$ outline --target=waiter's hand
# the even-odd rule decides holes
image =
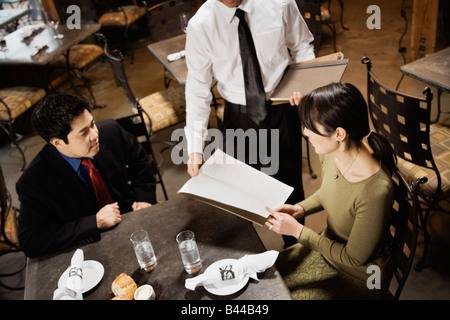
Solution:
[[[296,105],[297,106],[299,105],[302,97],[302,94],[299,92],[293,92],[293,94],[289,99],[289,101],[292,106]]]
[[[97,227],[101,230],[107,229],[121,222],[122,220],[118,204],[117,202],[115,203],[109,204],[100,209],[96,215]]]
[[[190,176],[193,177],[197,176],[200,168],[203,163],[203,155],[200,153],[191,153],[187,164],[187,171]]]

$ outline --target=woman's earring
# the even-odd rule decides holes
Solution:
[[[339,141],[336,141],[336,144],[339,144]]]

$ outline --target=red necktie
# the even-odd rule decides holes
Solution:
[[[101,208],[107,204],[114,203],[109,192],[100,174],[96,168],[92,164],[89,158],[82,159],[82,165],[88,168],[91,181],[96,195],[97,201],[99,208]]]

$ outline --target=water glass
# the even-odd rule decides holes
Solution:
[[[196,273],[201,269],[202,265],[194,233],[190,230],[186,230],[181,232],[176,236],[176,240],[178,244],[181,257],[185,270],[188,274],[192,274]]]
[[[190,14],[186,12],[182,12],[180,15],[180,22],[181,28],[184,33],[186,33],[189,19],[190,19]]]
[[[153,248],[148,235],[147,231],[143,230],[139,230],[131,234],[130,239],[132,241],[135,253],[140,267],[147,272],[151,271],[156,267],[157,263],[157,259],[154,252]]]

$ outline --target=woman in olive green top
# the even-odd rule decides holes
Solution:
[[[301,102],[300,111],[304,127],[304,132],[320,157],[322,164],[322,184],[319,190],[303,201],[295,205],[286,204],[274,210],[267,209],[272,213],[266,224],[270,229],[280,234],[295,236],[299,243],[280,253],[277,265],[296,299],[333,299],[379,297],[385,294],[392,276],[392,271],[389,241],[389,218],[393,200],[393,191],[391,175],[396,168],[396,157],[387,140],[370,130],[366,103],[358,89],[351,84],[343,83],[335,83],[315,90],[302,98],[297,92],[291,98],[291,105]],[[327,227],[319,234],[298,222],[298,218],[312,214],[324,210],[327,214]],[[367,135],[368,145],[362,142]]]

